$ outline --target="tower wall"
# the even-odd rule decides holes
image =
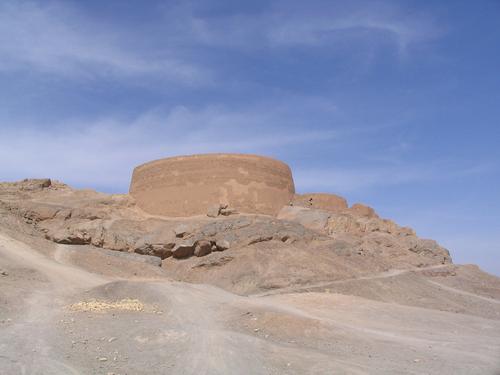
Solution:
[[[291,170],[285,163],[266,157],[242,154],[204,154],[161,159],[144,164],[134,169],[129,192],[135,199],[139,207],[148,213],[169,216],[190,216],[206,214],[208,208],[218,203],[226,204],[240,212],[276,215],[281,208],[292,200],[295,190]]]

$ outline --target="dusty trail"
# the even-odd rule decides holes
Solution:
[[[165,362],[175,363],[170,368],[173,373],[186,374],[283,373],[288,356],[303,357],[302,351],[295,348],[284,348],[278,344],[265,342],[259,338],[226,329],[218,316],[217,306],[227,304],[234,308],[243,298],[210,286],[180,283],[143,281],[138,284],[152,292],[158,305],[163,306],[171,319],[168,323],[161,318],[151,322],[144,322],[145,327],[154,324],[168,328],[159,341],[165,344],[179,345],[185,349],[173,358],[167,353],[163,355]],[[0,363],[7,373],[46,374],[82,374],[80,367],[62,360],[58,351],[63,351],[58,345],[56,322],[60,319],[66,305],[86,291],[119,286],[127,282],[96,275],[68,264],[60,263],[65,260],[64,246],[59,246],[51,259],[37,252],[23,243],[0,233],[0,255],[13,263],[37,270],[48,278],[50,283],[35,287],[25,301],[27,308],[13,325],[3,330],[0,345],[4,354],[0,357]],[[311,366],[314,362],[323,363],[322,369],[332,367],[350,369],[352,373],[366,373],[357,371],[355,366],[348,366],[317,353],[312,352],[302,360]],[[141,334],[140,336],[128,337],[130,341],[139,340],[144,346],[158,341],[158,337]],[[281,353],[285,359],[267,358],[268,353]],[[8,342],[17,344],[8,348]],[[100,329],[96,327],[98,335]]]
[[[95,287],[110,280],[69,265],[60,263],[34,250],[27,245],[4,234],[0,233],[0,255],[26,267],[29,267],[38,270],[48,277],[52,284],[52,290],[62,293],[73,292],[78,289]],[[56,253],[56,259],[62,260],[62,254]]]
[[[462,295],[471,297],[475,299],[479,299],[487,302],[496,304],[500,304],[500,301],[492,298],[490,298],[476,294],[462,290],[448,286],[438,282],[430,280],[427,280],[428,283],[435,285],[444,290],[451,291],[449,292],[460,294]]]
[[[492,374],[500,367],[497,355],[500,351],[500,322],[472,316],[377,302],[357,297],[324,293],[297,293],[333,284],[329,282],[279,290],[247,297],[239,296],[210,285],[133,279],[129,280],[97,275],[68,263],[65,246],[59,246],[51,259],[39,253],[27,244],[0,233],[0,261],[4,260],[16,273],[19,268],[36,270],[43,278],[32,280],[21,278],[7,286],[19,294],[21,310],[11,323],[0,326],[0,374],[222,374],[388,374],[392,373],[467,374],[473,373]],[[91,298],[117,300],[126,297],[137,298],[147,306],[155,306],[155,310],[140,312],[114,311],[98,313],[67,311],[67,304]],[[370,280],[398,276],[414,270],[394,270],[363,277],[354,280]]]
[[[332,285],[346,283],[354,281],[383,279],[389,278],[417,271],[433,270],[447,267],[447,265],[434,265],[432,266],[399,270],[396,269],[370,275],[354,278],[345,279],[333,281],[328,281],[297,286],[293,286],[265,292],[252,294],[255,297],[262,297],[272,295],[280,294],[297,293],[305,291],[312,291],[312,289],[321,288],[326,288]]]
[[[33,285],[26,294],[24,300],[26,307],[22,314],[15,319],[15,323],[3,330],[0,345],[0,350],[3,354],[0,358],[0,363],[6,374],[80,374],[77,370],[60,360],[52,351],[52,347],[49,341],[52,334],[52,327],[54,319],[62,307],[67,296],[84,289],[92,288],[107,282],[107,280],[97,275],[90,274],[80,269],[59,263],[32,249],[22,242],[0,233],[0,256],[15,265],[25,268],[36,270],[42,274],[49,280],[49,284]]]

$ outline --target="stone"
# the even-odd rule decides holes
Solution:
[[[218,251],[222,251],[226,250],[230,248],[230,243],[228,240],[224,239],[221,239],[216,241],[215,250]]]
[[[230,247],[235,248],[241,247],[262,242],[275,241],[283,242],[289,240],[290,242],[299,241],[310,241],[318,234],[306,228],[298,223],[288,222],[267,217],[259,217],[251,218],[238,216],[233,218],[228,218],[222,221],[215,221],[204,226],[199,229],[200,239],[209,238],[215,242],[217,247],[221,250],[225,250]]]
[[[278,214],[277,218],[281,220],[286,220],[295,222],[299,223],[305,227],[310,229],[321,232],[325,232],[327,227],[328,221],[332,214],[330,212],[322,210],[291,206],[284,206]]]
[[[76,218],[81,219],[93,220],[106,218],[106,214],[98,209],[94,208],[90,208],[86,207],[87,208],[78,208],[72,209],[70,213],[70,217],[76,219]]]
[[[214,218],[219,216],[221,210],[221,206],[220,204],[216,204],[209,207],[207,211],[207,215],[208,217],[212,217]]]
[[[50,187],[52,185],[52,181],[48,178],[43,178],[41,179],[24,179],[21,183],[21,190],[39,190]]]
[[[372,232],[378,232],[387,233],[403,237],[406,236],[414,236],[415,232],[410,228],[405,227],[401,227],[395,223],[391,220],[386,219],[382,219],[378,217],[357,217],[357,222],[359,223],[361,231],[369,233]]]
[[[204,240],[202,240],[197,242],[195,247],[194,254],[195,256],[200,257],[210,254],[212,251],[212,245],[210,241]]]
[[[451,258],[448,250],[440,246],[436,241],[429,239],[424,239],[415,237],[411,239],[409,250],[413,252],[430,258],[433,257],[442,258],[442,262],[443,264],[451,262]]]
[[[193,255],[195,250],[195,243],[192,241],[183,241],[175,246],[172,250],[172,256],[177,259],[181,258],[185,258],[189,257]]]
[[[175,242],[170,242],[163,244],[151,244],[148,240],[141,239],[136,242],[134,251],[139,254],[146,255],[151,255],[159,257],[162,259],[168,258],[168,257],[172,256],[172,250],[175,246]]]
[[[353,215],[370,218],[378,218],[378,216],[375,212],[374,209],[368,206],[359,203],[355,203],[348,209],[350,213],[354,214]]]
[[[58,212],[61,208],[60,206],[48,204],[33,203],[27,206],[24,215],[25,218],[30,218],[36,221],[42,221],[51,219],[55,217]]]
[[[185,224],[181,224],[174,228],[174,230],[175,236],[179,238],[183,238],[187,236],[190,232],[190,227]]]
[[[327,229],[329,235],[336,235],[340,233],[361,233],[361,226],[357,219],[351,215],[347,213],[342,213],[340,214],[333,214],[329,219]]]
[[[76,223],[72,226],[61,227],[47,233],[45,237],[54,241],[54,242],[63,244],[80,245],[91,244],[93,240],[98,237],[96,231],[100,229],[94,228],[86,222],[80,222]]]
[[[112,220],[110,224],[106,223],[106,227],[103,232],[102,239],[102,244],[101,246],[109,249],[123,251],[134,251],[134,245],[143,235],[148,228],[144,226],[144,222],[126,219]],[[99,222],[98,220],[90,222]],[[99,242],[97,240],[93,243]]]
[[[227,216],[232,215],[237,213],[237,210],[233,208],[229,208],[227,207],[225,208],[221,208],[220,211],[220,215],[225,216]]]
[[[161,228],[142,237],[134,244],[134,249],[135,253],[157,256],[163,259],[170,257],[172,254],[171,250],[175,247],[176,239],[174,231],[168,228]]]
[[[155,266],[161,266],[162,260],[160,257],[148,255],[141,255],[139,254],[120,251],[107,250],[102,250],[106,255],[110,257],[122,258],[130,260],[136,262],[148,264]]]
[[[272,215],[276,215],[280,209],[292,199],[295,189],[290,168],[285,163],[271,158],[254,155],[238,154],[204,154],[169,158],[158,160],[144,164],[135,168],[132,177],[130,192],[141,209],[151,214],[179,217],[206,215],[209,207],[216,201],[227,203],[239,212]]]

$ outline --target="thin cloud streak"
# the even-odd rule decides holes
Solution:
[[[464,168],[463,165],[444,160],[436,160],[431,163],[422,164],[414,163],[406,163],[402,165],[386,164],[382,166],[375,166],[364,168],[355,167],[349,168],[297,169],[294,173],[297,190],[304,192],[321,190],[346,194],[357,191],[366,190],[378,187],[400,185],[412,183],[436,182],[469,176],[486,174],[494,170],[494,166],[490,163],[475,164]]]
[[[359,129],[352,129],[352,133],[345,129],[315,130],[294,124],[296,115],[295,111],[284,112],[281,107],[268,106],[237,111],[221,107],[208,107],[197,110],[182,106],[175,107],[169,111],[153,110],[129,121],[120,121],[114,118],[98,119],[91,123],[64,123],[47,130],[24,126],[22,131],[5,128],[0,136],[0,168],[4,179],[18,179],[37,176],[47,176],[80,186],[102,187],[109,191],[119,189],[126,192],[132,167],[150,160],[171,156],[196,153],[229,152],[259,153],[271,156],[286,155],[290,146],[299,146],[304,150],[326,141],[330,147],[345,145],[353,135],[359,136]],[[436,160],[431,163],[384,163],[375,166],[340,168],[294,168],[294,177],[298,192],[317,191],[326,191],[344,194],[379,187],[401,185],[412,183],[435,182],[489,173],[496,167],[490,163],[478,163],[468,166],[445,160]],[[288,133],[279,130],[288,128]]]
[[[100,186],[109,190],[117,189],[126,190],[132,167],[150,160],[182,154],[220,152],[240,152],[273,154],[278,150],[283,150],[292,145],[314,143],[334,140],[338,134],[333,131],[316,131],[296,129],[291,128],[288,134],[282,134],[275,128],[269,128],[267,124],[272,123],[277,127],[286,128],[287,122],[293,115],[283,118],[279,112],[253,110],[245,111],[232,111],[227,109],[210,107],[199,110],[195,110],[179,106],[168,112],[160,111],[152,111],[127,122],[119,121],[113,118],[101,119],[91,123],[64,123],[47,130],[24,126],[22,131],[5,128],[0,136],[0,169],[3,175],[1,179],[17,179],[36,176],[47,176],[80,186]]]
[[[0,4],[0,71],[14,71],[33,70],[40,73],[60,75],[66,78],[85,78],[126,76],[131,77],[153,76],[157,79],[163,79],[190,85],[207,83],[211,78],[207,69],[185,61],[171,52],[172,57],[161,59],[152,57],[147,51],[137,51],[129,48],[121,34],[102,25],[95,24],[78,16],[75,11],[58,3],[53,3],[43,6],[28,2],[16,2],[8,1]]]
[[[345,42],[346,38],[354,37],[368,39],[384,36],[388,42],[394,43],[400,55],[405,55],[413,44],[429,41],[443,34],[444,30],[436,24],[429,15],[406,14],[394,4],[376,5],[365,2],[362,7],[354,8],[333,3],[317,5],[313,3],[298,9],[287,2],[275,2],[269,9],[258,14],[237,14],[221,17],[197,17],[192,15],[192,8],[180,13],[190,21],[185,24],[190,26],[190,38],[195,38],[200,44],[246,49],[284,47],[324,47],[340,41]],[[179,8],[175,12],[167,13],[167,17],[179,16]]]
[[[319,11],[320,7],[313,6],[298,10],[278,1],[264,11],[257,14],[240,14],[215,17],[201,16],[192,5],[171,6],[165,11],[164,38],[153,40],[150,48],[139,48],[130,45],[129,31],[119,29],[86,18],[76,8],[60,2],[37,3],[7,0],[0,5],[0,72],[25,71],[56,75],[71,79],[126,78],[138,81],[142,79],[159,79],[190,86],[221,84],[222,72],[211,66],[204,57],[199,47],[226,47],[245,50],[266,48],[327,47],[324,53],[347,53],[335,46],[356,44],[360,48],[370,48],[369,54],[373,55],[373,49],[386,42],[393,44],[401,57],[406,55],[412,45],[431,40],[442,32],[428,16],[409,16],[395,6],[375,7],[366,3],[362,12],[345,6],[331,5],[328,12]],[[362,62],[366,64],[366,55]]]

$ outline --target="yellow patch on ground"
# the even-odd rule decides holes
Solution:
[[[137,299],[131,299],[127,298],[114,302],[102,301],[94,299],[86,301],[82,301],[69,305],[68,308],[73,311],[98,312],[102,312],[110,310],[134,311],[141,312],[145,310],[145,305]]]

